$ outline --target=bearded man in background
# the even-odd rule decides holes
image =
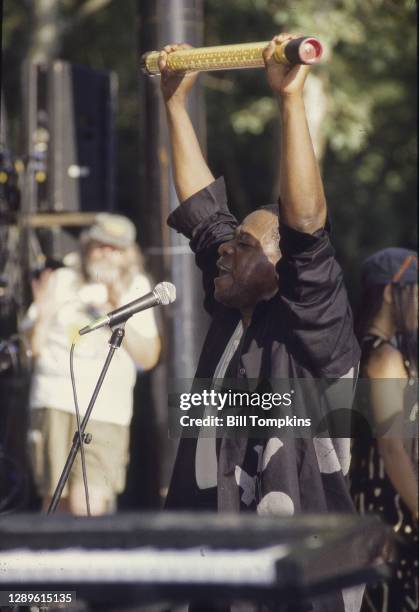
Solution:
[[[33,302],[28,311],[23,327],[29,337],[34,358],[34,371],[30,395],[31,419],[29,445],[36,488],[42,500],[44,510],[48,507],[67,457],[77,425],[69,369],[69,348],[79,329],[93,320],[151,290],[150,282],[143,269],[141,254],[135,240],[135,227],[126,217],[102,213],[97,215],[95,223],[80,237],[81,255],[72,254],[64,260],[65,266],[54,271],[46,269],[39,279],[33,282]],[[89,421],[87,431],[92,434],[92,442],[85,446],[86,467],[90,497],[91,514],[102,514],[114,509],[117,495],[123,490],[129,454],[129,427],[133,411],[133,390],[136,380],[136,369],[146,370],[156,366],[160,352],[160,342],[153,310],[149,309],[132,317],[127,321],[125,337],[111,364]],[[105,327],[78,339],[75,355],[75,373],[80,414],[84,415],[108,351],[109,329]],[[60,509],[76,514],[86,514],[86,507],[81,462],[78,454],[60,501]]]

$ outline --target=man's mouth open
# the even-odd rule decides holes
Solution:
[[[226,275],[231,274],[231,270],[227,267],[221,263],[219,263],[217,262],[218,273],[218,277],[221,277]]]

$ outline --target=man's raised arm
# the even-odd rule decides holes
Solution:
[[[188,45],[167,45],[160,54],[159,63],[161,74],[161,89],[166,108],[172,155],[173,174],[176,192],[181,203],[214,181],[214,178],[204,158],[194,129],[186,109],[186,98],[196,79],[196,74],[182,75],[174,74],[167,70],[166,65],[168,54],[178,49],[188,47]]]
[[[304,84],[310,66],[296,66],[292,67],[277,63],[273,58],[275,44],[295,37],[288,34],[281,34],[272,40],[264,52],[264,57],[268,82],[278,100],[280,110],[281,128],[280,177],[280,221],[295,229],[308,233],[313,233],[325,224],[326,216],[326,204],[321,176],[314,152],[307,121],[303,99],[303,92]]]

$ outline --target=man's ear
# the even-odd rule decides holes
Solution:
[[[391,284],[387,284],[384,289],[383,297],[384,301],[388,304],[392,304],[393,301],[392,296]]]

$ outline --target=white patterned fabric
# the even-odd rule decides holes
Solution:
[[[216,446],[215,428],[205,427],[206,437],[199,437],[197,444],[195,464],[196,478],[198,486],[201,490],[217,486],[217,469]],[[217,366],[214,376],[214,380],[218,385],[224,377],[231,360],[239,345],[244,331],[242,321],[240,321],[232,335]],[[217,406],[206,408],[204,415],[205,416],[217,413]]]

